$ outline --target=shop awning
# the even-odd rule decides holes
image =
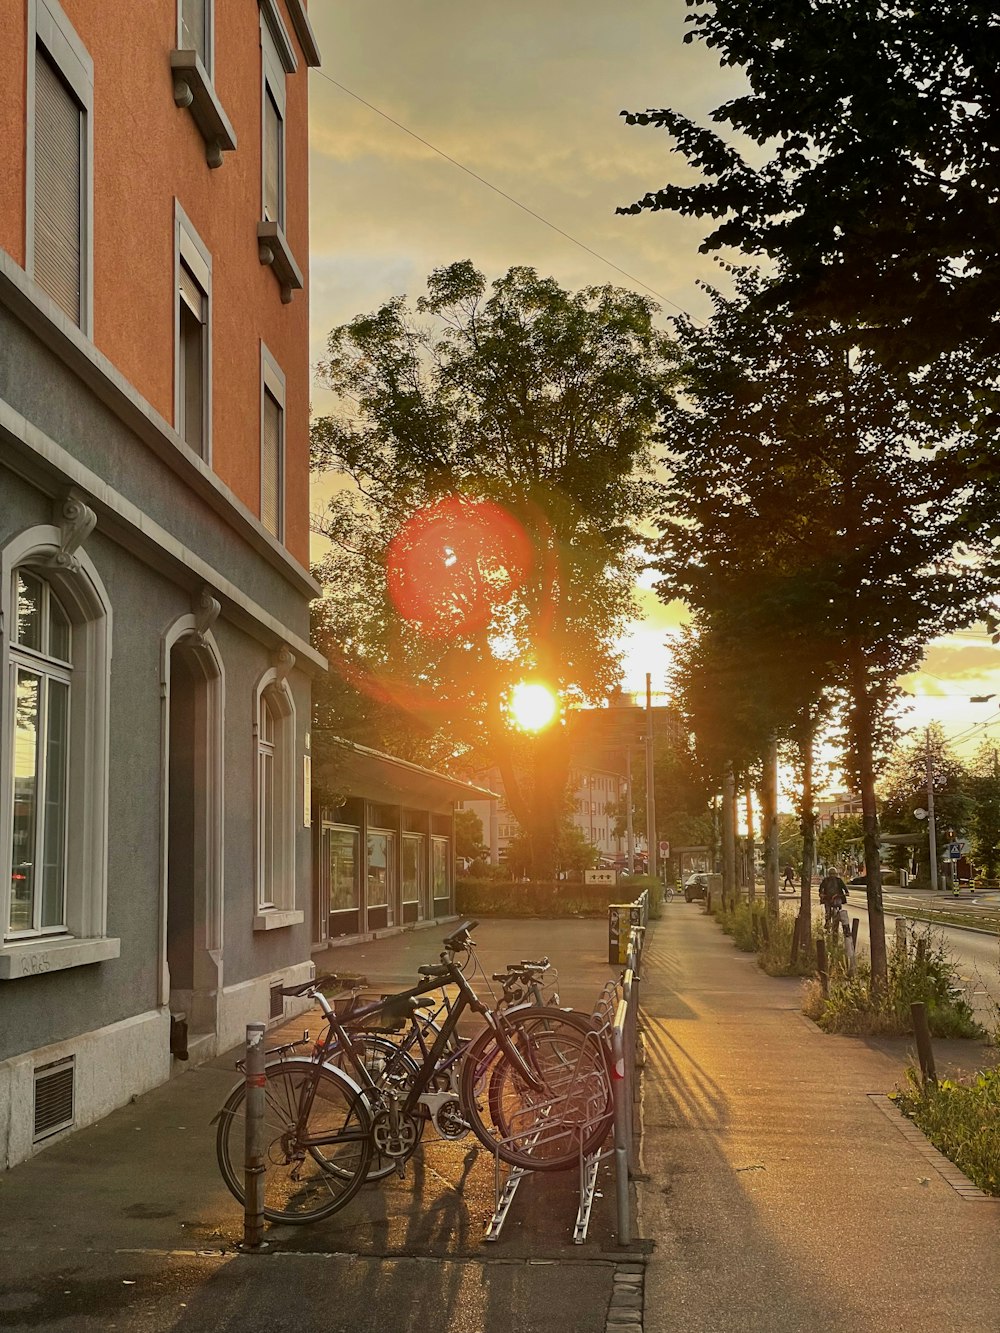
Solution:
[[[342,799],[353,796],[382,803],[412,807],[439,813],[450,813],[454,802],[497,798],[496,793],[445,774],[439,773],[412,762],[337,737],[326,737],[314,756],[314,784],[320,791]]]

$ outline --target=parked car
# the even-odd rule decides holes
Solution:
[[[699,873],[694,873],[684,881],[683,889],[685,900],[690,902],[696,899],[705,899],[708,888],[707,874]]]

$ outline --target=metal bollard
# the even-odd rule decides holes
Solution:
[[[612,1085],[614,1105],[614,1151],[616,1170],[616,1196],[619,1245],[625,1246],[631,1243],[631,1224],[629,1200],[628,1140],[629,1120],[632,1112],[627,1100],[626,1054],[623,1039],[626,1023],[627,1002],[621,1000],[612,1033]]]
[[[265,1024],[247,1024],[245,1064],[245,1197],[243,1250],[257,1250],[263,1247],[265,1174],[265,1047],[264,1042]]]

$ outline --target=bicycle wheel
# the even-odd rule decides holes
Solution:
[[[485,1145],[510,1164],[533,1170],[569,1169],[578,1161],[581,1144],[585,1155],[595,1151],[606,1135],[614,1117],[608,1053],[598,1032],[586,1017],[557,1009],[533,1007],[506,1021],[506,1032],[516,1055],[512,1058],[489,1029],[471,1046],[463,1068],[463,1107],[474,1132]],[[535,1079],[526,1076],[525,1065]]]
[[[306,1223],[328,1216],[348,1203],[365,1181],[371,1152],[371,1113],[362,1095],[342,1073],[303,1059],[275,1061],[265,1068],[265,1163],[264,1217],[273,1222]],[[219,1165],[225,1184],[241,1204],[245,1201],[244,1184],[246,1119],[245,1083],[235,1086],[218,1115],[216,1148]],[[304,1133],[299,1131],[300,1109],[311,1096]]]
[[[410,1087],[419,1067],[416,1061],[403,1049],[390,1039],[370,1032],[351,1034],[356,1058],[362,1063],[375,1085],[375,1090],[370,1096],[373,1111],[380,1111],[379,1091],[390,1085],[404,1095]],[[391,1157],[381,1152],[374,1141],[366,1179],[373,1181],[384,1179],[395,1171],[397,1161],[407,1161],[417,1149],[427,1120],[421,1116],[413,1125],[415,1136],[402,1157]],[[350,1056],[340,1048],[335,1048],[326,1061],[351,1076],[354,1065]]]

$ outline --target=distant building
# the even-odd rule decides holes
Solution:
[[[817,832],[839,819],[849,816],[862,816],[862,799],[849,792],[839,792],[826,799],[817,802],[817,811],[816,828]]]
[[[321,591],[309,573],[308,68],[320,60],[302,0],[3,0],[5,75],[0,105],[0,827],[0,1160],[10,1164],[241,1039],[247,1022],[267,1018],[276,986],[310,976],[309,744],[311,681],[326,665],[309,643],[309,603]]]

